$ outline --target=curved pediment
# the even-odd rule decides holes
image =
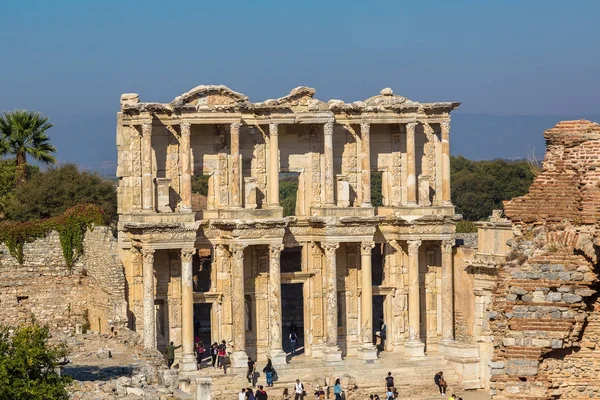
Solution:
[[[242,105],[248,103],[248,97],[240,93],[234,91],[223,85],[200,85],[177,97],[170,103],[174,106],[181,106],[186,105],[197,106],[236,105]]]
[[[326,104],[319,100],[314,98],[316,90],[312,88],[304,86],[300,86],[291,90],[288,95],[275,99],[269,99],[260,103],[256,103],[256,107],[277,107],[297,109],[298,108],[306,108],[309,110],[326,109]]]
[[[385,88],[380,91],[380,94],[369,98],[363,101],[368,106],[381,106],[386,107],[398,105],[419,105],[419,103],[411,100],[407,98],[393,93],[392,88]]]

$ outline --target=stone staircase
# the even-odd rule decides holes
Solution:
[[[283,389],[287,387],[293,397],[294,380],[299,379],[303,382],[307,395],[305,400],[313,400],[316,386],[324,386],[328,381],[332,387],[335,379],[340,378],[347,398],[351,397],[368,399],[368,394],[377,394],[384,400],[385,386],[385,378],[388,372],[392,372],[396,387],[400,394],[399,398],[417,400],[441,398],[433,382],[434,373],[443,371],[450,390],[460,390],[458,376],[448,365],[446,360],[440,354],[430,354],[420,360],[408,359],[402,355],[391,353],[382,353],[379,359],[370,364],[354,357],[348,357],[339,363],[325,364],[320,360],[299,356],[294,357],[288,365],[276,367],[277,377],[272,388],[267,388],[265,377],[262,371],[263,365],[257,365],[257,385],[264,385],[270,399],[280,399]],[[212,397],[217,400],[226,399],[235,400],[241,388],[249,386],[246,376],[246,369],[228,369],[226,376],[222,370],[206,367],[198,371],[201,375],[212,375]]]

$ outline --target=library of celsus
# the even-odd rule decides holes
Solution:
[[[119,244],[126,275],[130,326],[142,334],[146,348],[162,348],[170,341],[183,346],[178,356],[182,370],[195,370],[194,337],[199,337],[207,344],[225,340],[231,350],[233,366],[244,366],[248,356],[281,364],[287,361],[289,325],[296,325],[305,356],[332,362],[355,356],[366,361],[377,359],[376,334],[385,322],[384,350],[415,358],[433,352],[450,355],[456,345],[454,248],[456,214],[450,198],[450,112],[460,105],[455,102],[417,103],[386,89],[363,101],[317,100],[314,89],[299,86],[280,99],[252,102],[244,95],[223,86],[199,86],[167,103],[142,102],[137,94],[122,94],[117,130],[119,193]],[[284,212],[282,184],[294,186],[291,212]]]

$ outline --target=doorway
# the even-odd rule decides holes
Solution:
[[[372,328],[373,336],[374,343],[379,344],[379,341],[375,334],[381,331],[381,319],[384,319],[384,307],[385,295],[374,295],[372,302],[373,311],[372,317],[373,315],[372,322]],[[385,339],[383,342],[383,346],[385,346]],[[386,337],[387,335],[387,327],[386,329]],[[383,350],[383,348],[380,349]]]
[[[297,337],[295,356],[304,353],[304,315],[303,292],[303,283],[291,283],[282,285],[282,328],[283,348],[287,355],[291,355],[292,349],[290,338],[291,330],[295,330]]]
[[[197,338],[204,343],[205,348],[208,348],[212,342],[211,327],[211,317],[212,303],[201,303],[199,304],[194,304],[194,338]]]

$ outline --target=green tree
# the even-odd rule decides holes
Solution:
[[[4,205],[8,202],[14,191],[16,186],[15,182],[16,172],[15,159],[6,159],[4,160],[0,160],[0,221],[3,217],[4,213]],[[35,166],[29,165],[27,167],[27,176],[30,177],[39,172],[39,167]]]
[[[11,337],[6,327],[0,329],[0,400],[65,400],[69,398],[66,387],[71,382],[71,378],[66,376],[60,376],[55,370],[58,361],[67,354],[64,347],[54,347],[47,344],[50,337],[49,329],[33,323],[19,326]]]
[[[461,156],[451,158],[451,196],[458,213],[462,214],[464,219],[468,221],[478,221],[489,217],[493,209],[503,209],[503,200],[507,200],[526,194],[533,180],[533,175],[527,161],[509,162],[502,160],[471,161]]]
[[[283,209],[283,216],[291,216],[295,215],[296,201],[298,185],[298,176],[288,176],[281,179],[279,187],[280,199],[280,203]]]
[[[11,197],[4,206],[4,210],[6,218],[13,221],[26,221],[34,219],[47,218],[61,215],[68,209],[78,204],[87,203],[98,205],[103,209],[106,217],[105,223],[110,223],[116,220],[117,196],[115,183],[102,179],[98,174],[78,171],[75,165],[67,164],[33,175],[29,181],[16,187]]]
[[[16,183],[19,185],[27,181],[27,155],[40,162],[46,164],[55,164],[56,160],[53,154],[57,151],[49,142],[49,138],[45,132],[53,126],[47,118],[36,112],[23,110],[17,110],[12,112],[4,112],[3,117],[0,117],[0,157],[10,154],[15,156],[16,170]]]

